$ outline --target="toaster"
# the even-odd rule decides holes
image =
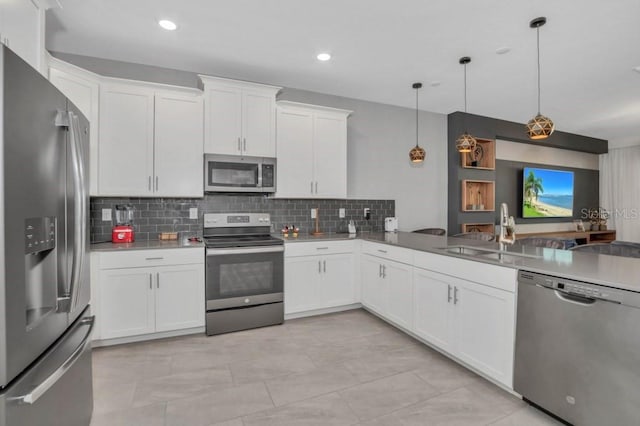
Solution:
[[[385,219],[385,232],[397,232],[398,230],[398,219],[395,217],[388,217],[386,218]]]

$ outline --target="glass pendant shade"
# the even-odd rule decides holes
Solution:
[[[412,88],[416,90],[416,146],[411,149],[409,153],[410,161],[413,163],[420,163],[424,161],[426,157],[426,152],[423,148],[419,146],[418,141],[418,125],[419,121],[418,96],[418,89],[422,88],[422,83],[417,82],[412,85]]]
[[[466,130],[456,141],[456,148],[459,153],[467,153],[471,152],[475,149],[477,142],[475,138],[470,134]],[[466,68],[467,64],[471,62],[471,58],[466,56],[459,59],[459,63],[464,66],[464,109],[465,115],[467,112],[467,79]]]
[[[461,153],[467,153],[471,152],[475,149],[477,142],[473,136],[466,132],[464,132],[456,141],[456,149]]]
[[[554,124],[552,120],[540,113],[540,63],[540,49],[539,28],[547,23],[545,17],[534,18],[530,23],[530,27],[536,29],[537,43],[537,88],[538,114],[527,123],[526,130],[529,138],[533,140],[540,140],[548,138],[554,132]]]
[[[526,126],[528,137],[533,140],[538,140],[545,139],[553,133],[554,129],[554,125],[553,121],[549,118],[540,114],[538,114],[532,119],[528,122]]]
[[[421,147],[417,145],[415,147],[411,149],[409,155],[411,162],[415,163],[419,163],[424,161],[426,157],[426,151]]]

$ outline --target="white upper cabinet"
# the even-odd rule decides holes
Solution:
[[[154,92],[150,88],[120,84],[105,84],[101,86],[100,103],[100,115],[99,172],[99,194],[105,196],[152,196],[154,185],[153,178],[154,104]]]
[[[100,83],[99,76],[83,69],[53,58],[49,58],[49,79],[62,93],[66,95],[81,112],[87,117],[90,122],[90,196],[98,195],[98,139],[99,117],[99,97]]]
[[[200,75],[205,101],[205,152],[215,154],[275,157],[276,153],[276,126],[275,103],[276,94],[280,91],[280,87],[252,83]]]
[[[201,96],[197,90],[161,87],[133,83],[129,84],[119,81],[102,83],[100,91],[100,126],[98,190],[100,196],[148,196],[203,197],[202,159],[203,151],[203,105]]]
[[[203,102],[201,96],[167,92],[160,92],[155,95],[155,143],[154,147],[155,195],[165,196],[203,197],[203,187]]]
[[[352,112],[350,111],[279,100],[277,116],[277,155],[278,161],[276,197],[291,198],[347,198],[347,118]]]
[[[0,35],[2,43],[7,46],[32,66],[44,74],[46,74],[46,70],[43,59],[44,51],[44,10],[37,6],[36,3],[30,0],[2,0],[0,3]]]

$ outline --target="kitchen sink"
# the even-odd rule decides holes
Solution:
[[[539,256],[521,253],[517,253],[504,251],[493,249],[461,245],[457,245],[453,246],[448,246],[439,249],[448,253],[491,260],[511,262],[525,258],[539,258]]]

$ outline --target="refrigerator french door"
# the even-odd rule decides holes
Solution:
[[[91,373],[89,337],[93,322],[88,310],[89,294],[88,241],[88,121],[52,84],[6,47],[2,47],[0,53],[0,115],[1,119],[0,200],[0,426],[27,424],[63,424],[71,426],[88,424],[91,412],[91,380],[79,381],[68,395],[59,394],[61,387],[81,371]],[[70,413],[56,417],[52,411],[65,407],[64,400],[75,399],[79,405]]]

